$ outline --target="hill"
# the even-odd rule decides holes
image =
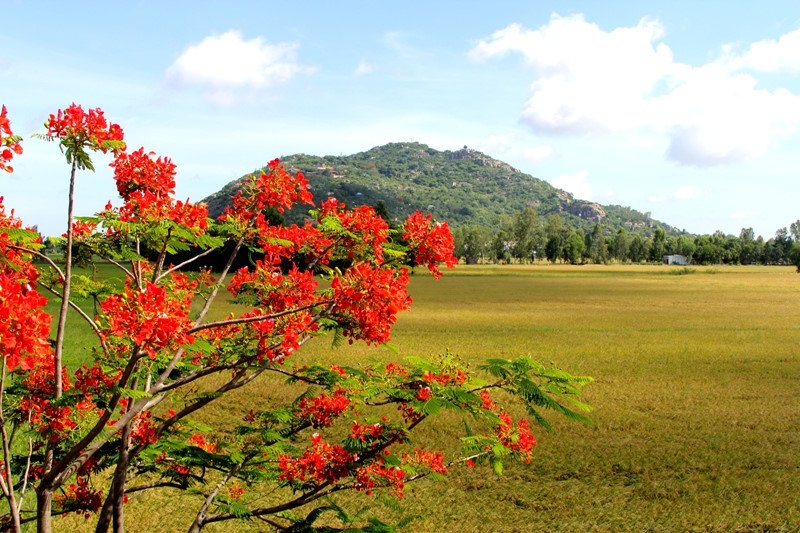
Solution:
[[[481,224],[496,228],[502,215],[511,215],[527,207],[534,207],[540,217],[559,213],[568,225],[589,230],[600,221],[609,232],[621,228],[650,237],[656,227],[662,227],[668,235],[680,235],[681,231],[628,207],[599,204],[574,198],[571,194],[478,151],[465,147],[456,151],[438,151],[423,144],[413,143],[392,143],[348,156],[316,156],[298,154],[282,157],[281,161],[289,169],[303,171],[310,183],[311,189],[316,199],[334,196],[352,206],[356,205],[384,203],[391,218],[398,220],[417,209],[433,213],[438,220],[447,220],[452,225]],[[208,205],[211,216],[218,216],[238,189],[238,179],[204,200]],[[301,220],[307,209],[296,209],[286,215],[287,222]]]

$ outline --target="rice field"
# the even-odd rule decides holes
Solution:
[[[320,361],[350,365],[365,360],[391,361],[410,355],[437,357],[448,351],[475,365],[488,357],[511,357],[523,354],[597,380],[586,388],[584,399],[595,407],[588,425],[554,419],[557,432],[536,431],[539,444],[532,464],[510,464],[501,478],[483,469],[458,469],[444,483],[425,480],[410,486],[399,510],[388,509],[375,499],[373,510],[389,522],[413,515],[408,532],[471,531],[533,532],[538,531],[642,531],[753,532],[800,531],[800,277],[791,267],[539,266],[460,266],[437,282],[421,271],[412,277],[413,310],[400,316],[391,343],[395,351],[346,345],[332,350],[329,339],[317,339],[296,355],[298,362]],[[145,498],[133,498],[126,511],[128,531],[184,531],[188,525],[189,505],[173,493],[153,494]],[[210,422],[245,410],[254,399],[276,397],[275,382],[263,382],[239,392],[202,415]],[[420,436],[448,448],[461,433],[458,418],[446,419],[423,429]],[[227,523],[207,531],[259,531],[263,523]],[[72,518],[60,521],[67,530],[92,530],[92,523]]]

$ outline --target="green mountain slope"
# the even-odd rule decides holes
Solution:
[[[391,218],[399,220],[415,210],[432,212],[437,220],[448,220],[451,225],[482,224],[492,227],[497,225],[502,215],[511,215],[527,207],[535,208],[540,217],[559,213],[569,225],[590,230],[596,222],[602,222],[607,232],[622,228],[650,236],[655,228],[660,226],[669,234],[680,234],[680,230],[651,219],[649,215],[626,207],[612,205],[606,206],[578,199],[544,181],[522,172],[503,162],[466,147],[457,151],[439,151],[419,143],[391,143],[349,156],[314,156],[299,154],[284,157],[280,160],[288,169],[304,171],[316,199],[334,196],[351,206],[384,202]],[[211,215],[215,217],[220,214],[238,188],[238,179],[204,200],[208,204]],[[299,221],[307,210],[303,208],[287,213],[286,218],[288,222]]]

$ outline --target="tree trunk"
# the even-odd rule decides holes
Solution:
[[[111,525],[113,518],[113,512],[112,508],[113,504],[113,484],[105,499],[101,510],[98,516],[98,522],[95,529],[95,533],[107,533]]]
[[[48,489],[39,489],[37,492],[37,533],[52,533],[52,518],[51,513],[53,494],[52,490]]]

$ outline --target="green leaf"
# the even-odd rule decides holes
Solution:
[[[421,406],[420,411],[427,415],[435,415],[440,411],[444,404],[442,400],[434,397],[427,401]]]
[[[152,395],[148,392],[139,390],[124,388],[118,389],[122,397],[129,397],[135,400],[145,398],[150,398]]]
[[[399,349],[395,346],[389,342],[385,342],[384,344],[383,342],[383,346],[391,352],[396,354],[399,353]]]
[[[503,464],[501,460],[497,458],[492,458],[491,463],[493,470],[496,475],[501,476],[503,473]]]

